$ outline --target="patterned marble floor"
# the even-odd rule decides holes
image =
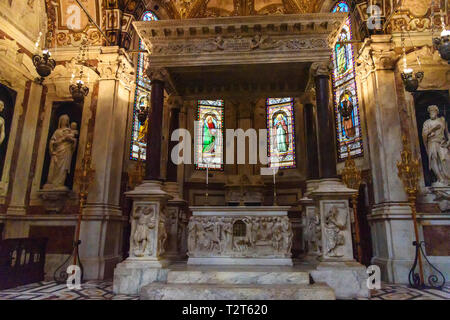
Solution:
[[[137,296],[115,295],[112,291],[112,282],[96,281],[90,281],[82,284],[82,290],[69,290],[65,284],[57,284],[54,282],[41,282],[16,288],[0,291],[0,300],[138,300]],[[404,285],[383,284],[381,290],[373,290],[371,300],[450,300],[450,284],[445,287],[442,291],[438,290],[426,290],[422,291],[410,288]]]

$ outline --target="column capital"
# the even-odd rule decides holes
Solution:
[[[400,55],[395,52],[395,45],[392,39],[392,35],[374,35],[370,37],[372,38],[366,40],[361,50],[358,59],[358,64],[365,66],[367,70],[375,66],[375,70],[394,70]]]
[[[167,101],[167,103],[170,109],[176,110],[180,110],[183,106],[184,101],[181,96],[174,95],[170,95]]]
[[[100,76],[99,80],[118,80],[125,84],[126,86],[130,88],[129,84],[134,82],[133,81],[135,74],[134,68],[129,59],[123,51],[112,48],[110,50],[102,49],[102,52],[99,56],[97,69]]]
[[[151,67],[147,69],[147,74],[149,78],[151,81],[155,81],[168,82],[169,78],[169,74],[166,68],[153,68]]]
[[[313,77],[329,77],[333,69],[333,63],[330,59],[330,61],[322,62],[315,62],[311,65],[310,72]]]

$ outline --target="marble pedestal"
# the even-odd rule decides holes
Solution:
[[[353,253],[351,230],[351,211],[349,207],[349,198],[357,191],[348,188],[337,179],[325,179],[320,182],[315,190],[311,192],[310,197],[314,199],[317,212],[320,214],[321,238],[322,244],[320,260],[321,261],[316,270],[311,273],[314,280],[324,282],[334,289],[339,298],[369,297],[369,290],[366,283],[368,277],[365,267],[354,260]]]
[[[165,257],[167,240],[167,201],[172,198],[169,194],[162,190],[162,183],[155,181],[146,181],[134,190],[125,194],[129,197],[133,199],[133,206],[131,218],[131,234],[129,258],[117,265],[114,271],[114,276],[113,291],[117,294],[137,294],[142,286],[155,281],[160,281],[165,273],[163,269],[169,264]]]
[[[174,198],[167,201],[167,210],[168,218],[166,222],[167,233],[168,233],[165,257],[172,261],[178,261],[186,258],[187,250],[187,201],[183,200],[180,195],[178,183],[174,182],[166,182],[164,185],[164,190]]]
[[[199,265],[230,265],[234,264],[245,265],[292,265],[291,251],[293,234],[291,224],[287,215],[289,207],[206,207],[190,207],[193,214],[189,222],[188,231],[188,243],[189,257],[188,264]]]

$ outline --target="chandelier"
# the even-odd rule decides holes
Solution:
[[[43,49],[42,55],[38,54],[38,53],[33,55],[32,60],[37,72],[40,77],[35,80],[41,85],[45,79],[45,78],[49,76],[56,66],[56,61],[51,58],[51,52],[47,49]],[[40,40],[42,36],[42,32],[40,32],[37,40],[35,44],[36,50],[38,51]]]
[[[84,72],[84,66],[86,63],[86,58],[88,47],[87,48],[88,41],[84,35],[81,45],[78,57],[78,63],[80,66],[79,78],[74,84],[73,82],[75,78],[75,70],[73,71],[72,76],[72,83],[69,87],[69,90],[72,96],[74,102],[78,104],[83,104],[85,98],[89,93],[89,88],[84,85],[84,81],[82,80]]]
[[[414,74],[414,70],[407,65],[406,52],[406,51],[404,35],[403,32],[401,38],[402,43],[403,55],[403,72],[401,73],[401,77],[403,81],[405,88],[406,91],[411,92],[415,92],[418,88],[420,83],[423,79],[424,77],[424,73],[423,71],[419,71],[415,73]],[[420,60],[416,54],[417,61],[420,69],[421,65]],[[414,46],[414,53],[416,48]]]
[[[439,1],[439,4],[441,23],[442,30],[439,37],[434,37],[434,18],[435,14],[434,9],[434,0],[433,0],[431,10],[431,15],[433,38],[433,43],[436,50],[438,50],[442,59],[447,61],[450,65],[450,30],[447,30],[445,22],[445,16],[442,8]]]
[[[84,98],[89,94],[89,88],[86,86],[84,86],[84,83],[81,79],[76,82],[76,84],[72,84],[69,86],[69,90],[75,103],[81,104],[84,102]]]

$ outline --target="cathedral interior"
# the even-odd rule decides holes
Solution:
[[[76,281],[111,280],[114,294],[139,296],[142,300],[173,299],[276,299],[347,299],[371,297],[370,281],[443,289],[450,276],[450,45],[449,6],[445,0],[25,0],[0,0],[0,291],[45,280],[65,283],[73,274]]]

